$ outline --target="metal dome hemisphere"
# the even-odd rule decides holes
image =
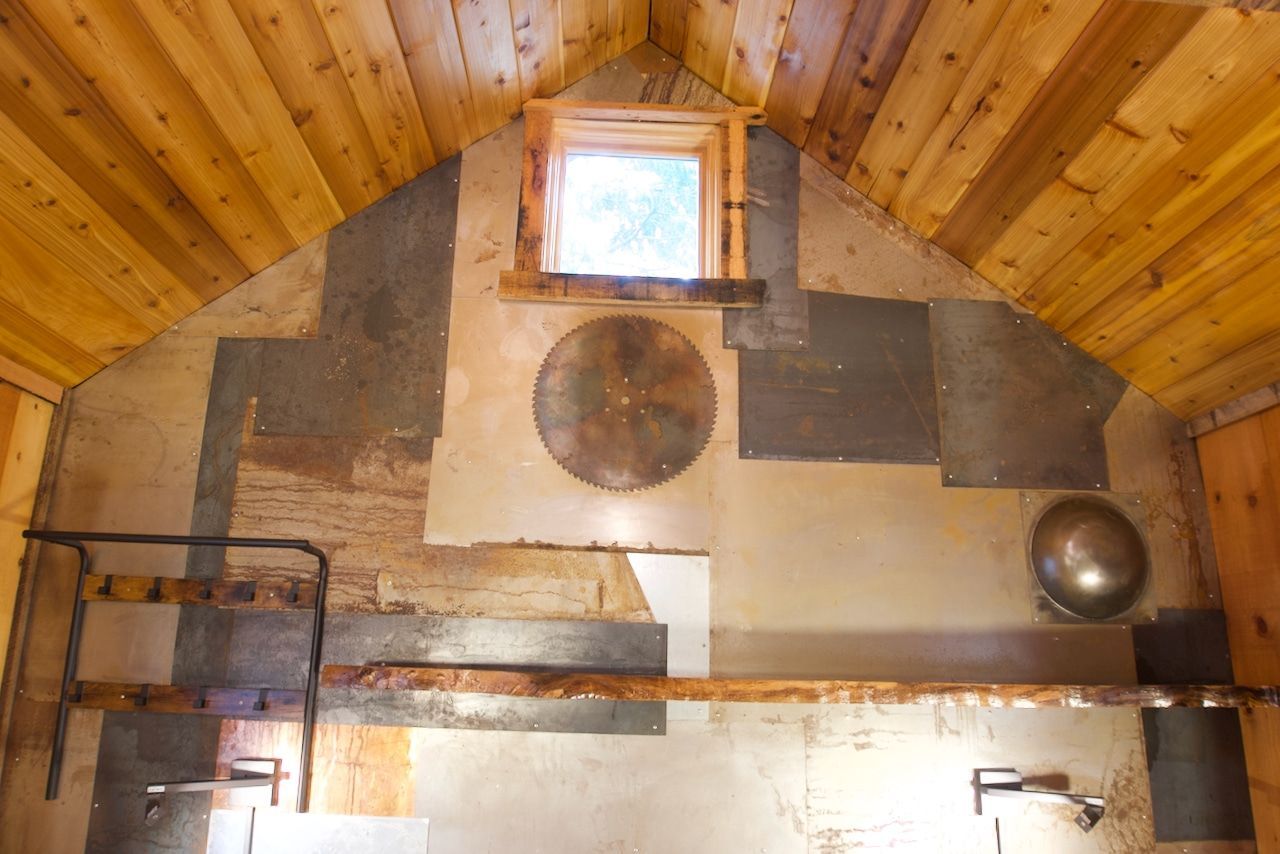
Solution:
[[[1030,557],[1034,574],[1045,592],[1056,605],[1076,617],[1095,620],[1115,619],[1131,610],[1141,598],[1149,581],[1150,563],[1145,540],[1131,519],[1112,503],[1094,496],[1072,496],[1055,502],[1043,511],[1037,521],[1031,538]]]

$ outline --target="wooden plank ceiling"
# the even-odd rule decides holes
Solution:
[[[1248,4],[1125,0],[749,0],[654,0],[650,38],[733,98],[767,106],[769,125],[880,206],[947,250],[1182,417],[1189,418],[1280,378],[1280,13],[1224,8]]]
[[[282,255],[519,114],[523,100],[553,94],[648,37],[739,103],[766,106],[771,126],[873,201],[940,245],[1185,418],[1280,379],[1280,13],[1231,9],[1231,3],[1102,0],[498,0],[0,0],[0,356],[71,386]]]

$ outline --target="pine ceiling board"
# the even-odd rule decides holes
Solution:
[[[104,367],[104,363],[80,349],[19,309],[0,299],[0,354],[65,387],[74,386]]]
[[[102,363],[107,364],[153,336],[152,331],[56,258],[24,235],[7,219],[0,217],[0,298],[52,332]]]
[[[622,54],[646,40],[648,32],[649,6],[648,0],[608,0],[608,36],[605,59],[609,60]]]
[[[1111,0],[1101,9],[1044,84],[933,237],[936,243],[970,265],[997,240],[1000,234],[1067,165],[1149,71],[1158,65],[1205,14],[1203,9],[1175,5]]]
[[[1280,165],[1269,175],[1203,223],[1194,233],[1146,266],[1144,270],[1107,295],[1091,311],[1063,330],[1097,358],[1107,360],[1141,341],[1148,331],[1173,319],[1280,252]]]
[[[890,212],[927,237],[934,233],[997,148],[1100,7],[1104,0],[1074,0],[1055,4],[1034,0],[1012,0],[926,145],[919,154],[890,205]]]
[[[372,203],[392,189],[320,21],[308,0],[229,0],[239,21],[332,192],[347,216]]]
[[[225,0],[163,4],[134,0],[134,7],[202,103],[299,245],[344,219],[342,211],[243,29]]]
[[[390,6],[420,109],[434,146],[435,157],[442,161],[482,136],[472,104],[461,45],[449,0],[390,0]]]
[[[1174,160],[1164,165],[1135,193],[1135,203],[1122,206],[1097,226],[1061,263],[1040,279],[1020,300],[1048,322],[1063,329],[1088,314],[1099,301],[1143,271],[1144,267],[1194,233],[1199,226],[1274,169],[1280,156],[1280,86],[1273,85],[1273,71],[1259,81],[1267,87],[1235,102],[1218,123],[1209,125],[1201,135],[1192,138]],[[1250,127],[1258,108],[1271,110],[1260,122]]]
[[[476,114],[477,128],[481,135],[489,134],[520,114],[521,105],[519,72],[516,59],[510,12],[505,0],[453,0],[454,14],[468,76],[471,98]],[[603,17],[598,24],[603,29]]]
[[[841,176],[848,172],[856,152],[861,145],[897,71],[907,48],[929,4],[929,0],[877,0],[862,3],[856,8],[820,102],[804,150],[827,168]]]
[[[383,3],[363,2],[359,0],[313,0],[313,4],[344,75],[390,183],[397,187],[429,168],[436,162],[433,145],[422,116],[390,12]]]
[[[1208,367],[1218,360],[1280,328],[1280,303],[1277,299],[1277,289],[1280,285],[1280,258],[1273,257],[1162,325],[1147,331],[1136,344],[1110,358],[1109,364],[1141,388],[1163,389],[1183,378]]]
[[[656,45],[678,59],[682,56],[684,46],[688,8],[687,0],[651,0],[649,23],[649,37]]]
[[[793,0],[740,0],[739,11],[735,22],[722,91],[728,97],[737,103],[747,105],[762,105],[775,69],[792,6]]]
[[[685,41],[682,53],[683,62],[692,72],[717,89],[722,89],[733,30],[738,10],[739,0],[688,0]]]
[[[512,19],[520,79],[522,100],[538,97],[551,97],[563,89],[565,85],[560,9],[558,0],[511,0]]]
[[[1206,368],[1152,393],[1154,398],[1183,420],[1189,420],[1264,386],[1280,375],[1280,329],[1243,347]]]
[[[859,0],[795,0],[783,39],[774,73],[767,93],[766,108],[769,127],[798,147],[804,147],[841,45]]]
[[[5,0],[0,3],[0,17],[6,21],[0,28],[0,110],[11,118],[40,149],[174,275],[202,294],[217,294],[250,273],[166,174],[121,124],[95,89],[77,72],[21,8]]]
[[[203,305],[203,300],[147,252],[138,242],[101,208],[74,181],[44,157],[37,144],[24,135],[8,116],[0,114],[0,212],[14,222],[21,233],[39,244],[116,303],[119,310],[129,314],[156,334]]]
[[[952,99],[1009,3],[1009,0],[976,0],[965,4],[931,3],[908,47],[903,61],[846,176],[846,181],[883,208],[887,206]]]
[[[147,28],[129,7],[106,0],[88,0],[75,6],[31,1],[26,8],[83,76],[89,78],[133,136],[145,147],[250,271],[260,270],[296,246],[295,239],[199,101]]]
[[[1242,15],[1232,10],[1216,10],[1208,12],[1171,54],[1151,72],[1101,128],[1084,149],[1004,232],[993,246],[973,265],[976,271],[1011,294],[1021,294],[1087,235],[1090,229],[1126,202],[1161,166],[1176,157],[1187,142],[1222,121],[1221,111],[1228,108],[1239,116],[1245,104],[1256,110],[1256,92],[1250,92],[1269,67],[1280,61],[1280,16]],[[1247,93],[1249,99],[1237,107],[1232,103]]]

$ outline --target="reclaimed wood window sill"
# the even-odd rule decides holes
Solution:
[[[760,308],[763,304],[765,287],[764,279],[725,278],[672,279],[668,278],[556,273],[531,270],[514,270],[500,272],[498,296],[502,299],[594,304],[626,303],[632,305],[660,305],[670,307]]]

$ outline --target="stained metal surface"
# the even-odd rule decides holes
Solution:
[[[1132,610],[1138,603],[1150,581],[1150,565],[1145,541],[1133,522],[1113,504],[1092,496],[1072,496],[1054,502],[1039,515],[1031,537],[1030,557],[1034,573],[1041,586],[1057,606],[1078,617],[1103,620],[1116,618]]]
[[[1177,842],[1197,840],[1241,840],[1254,838],[1248,779],[1243,746],[1239,711],[1230,709],[1169,708],[1141,710],[1151,791],[1156,841]]]
[[[798,287],[798,258],[800,159],[798,149],[766,127],[751,127],[748,139],[749,206],[747,212],[748,252],[748,276],[766,279],[765,303],[760,309],[723,312],[724,346],[731,349],[799,351],[808,350],[810,334],[809,294]]]
[[[939,455],[938,423],[927,306],[923,303],[819,293],[808,295],[813,311],[808,353],[745,351],[739,354],[740,456],[754,458],[935,464]]]
[[[440,164],[331,230],[320,323],[316,340],[267,340],[264,345],[262,377],[254,429],[257,434],[329,436],[364,436],[369,435],[440,436],[455,235],[460,157],[455,157]]]
[[[541,670],[644,674],[666,674],[666,626],[661,624],[547,620],[509,620],[340,613],[327,616],[324,661],[332,664],[425,663],[478,667],[530,668]],[[329,723],[359,724],[550,732],[583,732],[656,735],[666,732],[666,703],[594,701],[562,703],[537,699],[323,688],[320,695],[320,720]]]
[[[544,445],[558,463],[576,477],[592,485],[614,490],[637,490],[655,486],[678,475],[702,452],[713,431],[716,413],[716,391],[709,367],[693,343],[671,326],[636,314],[593,319],[567,334],[550,350],[539,371],[533,395],[534,420]]]
[[[206,854],[327,854],[331,852],[395,852],[399,854],[427,854],[429,819],[421,818],[326,814],[295,814],[277,809],[212,809]]]
[[[937,299],[930,304],[930,326],[937,383],[944,485],[1083,490],[1108,489],[1109,477],[1103,434],[1104,420],[1125,390],[1126,382],[1107,367],[1088,357],[1032,316],[1019,314],[1004,303]]]
[[[1133,626],[1133,640],[1138,680],[1145,684],[1230,684],[1235,682],[1227,637],[1225,612],[1218,609],[1162,609],[1158,611],[1158,622]]]

